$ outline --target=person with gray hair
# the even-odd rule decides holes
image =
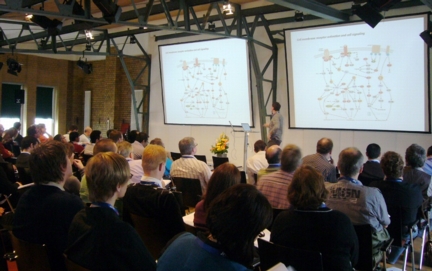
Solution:
[[[352,147],[342,150],[339,155],[338,166],[341,176],[335,184],[328,184],[327,188],[329,192],[329,197],[326,203],[328,207],[346,214],[354,225],[369,224],[373,230],[372,238],[373,242],[373,259],[375,263],[379,262],[383,255],[380,249],[382,243],[388,240],[390,236],[386,229],[390,222],[390,218],[388,214],[386,203],[382,194],[379,188],[363,186],[357,178],[362,169],[363,163],[363,155],[357,148]]]
[[[403,182],[411,183],[420,186],[422,191],[423,199],[423,210],[426,210],[430,202],[430,198],[432,195],[432,188],[431,175],[427,174],[423,169],[424,164],[426,159],[426,153],[425,149],[417,144],[411,144],[406,150],[405,157],[406,165],[403,171]]]
[[[273,209],[288,209],[290,206],[287,196],[288,192],[288,187],[292,180],[294,172],[301,163],[301,151],[299,147],[293,144],[289,144],[282,149],[281,160],[281,165],[280,170],[263,176],[258,180],[257,188],[267,197]]]
[[[201,188],[204,195],[207,185],[211,175],[211,172],[207,164],[195,158],[196,153],[198,144],[195,143],[195,139],[192,137],[185,137],[179,141],[179,149],[182,157],[173,162],[170,170],[171,177],[177,177],[195,179],[199,179],[201,184]]]
[[[317,143],[316,150],[315,154],[308,155],[303,158],[303,165],[309,165],[317,170],[323,175],[326,182],[335,183],[336,181],[336,170],[335,166],[331,163],[332,160],[331,155],[333,147],[333,141],[329,138],[321,138]]]

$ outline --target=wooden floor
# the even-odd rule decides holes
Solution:
[[[415,270],[419,270],[419,263],[420,255],[421,243],[422,239],[421,238],[417,238],[414,242],[415,260]],[[432,255],[428,257],[426,254],[423,261],[422,271],[432,271]],[[403,257],[401,256],[396,264],[392,265],[388,265],[387,271],[391,271],[402,270],[403,266]],[[409,256],[409,259],[407,265],[406,270],[409,271],[413,270],[411,262]]]

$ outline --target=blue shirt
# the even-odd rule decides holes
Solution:
[[[428,174],[432,176],[432,158],[428,158],[425,162],[424,167],[423,165],[423,170]]]

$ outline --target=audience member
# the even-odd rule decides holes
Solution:
[[[78,128],[77,125],[71,125],[69,128],[69,130],[67,134],[64,134],[65,138],[67,142],[70,142],[69,134],[72,132],[78,132]]]
[[[281,148],[277,145],[272,145],[266,149],[265,157],[268,163],[268,167],[266,168],[261,169],[258,171],[257,178],[258,182],[261,177],[267,174],[275,172],[279,170],[280,168]]]
[[[79,193],[81,184],[79,180],[81,179],[84,174],[84,166],[81,161],[82,160],[76,159],[75,160],[74,147],[72,143],[64,143],[67,147],[67,154],[72,164],[73,171],[73,175],[66,179],[64,186],[65,191],[66,191],[72,194],[79,196]]]
[[[402,157],[395,152],[389,151],[384,154],[381,161],[381,166],[385,174],[385,180],[372,182],[371,186],[379,188],[382,193],[385,200],[388,211],[391,217],[398,217],[392,213],[402,211],[402,226],[406,227],[404,233],[406,239],[409,234],[408,229],[406,226],[411,224],[416,221],[423,201],[421,188],[418,185],[402,181],[402,176],[404,165]],[[396,226],[399,221],[392,221]]]
[[[67,143],[70,141],[67,141],[65,136],[60,134],[58,134],[54,136],[53,140],[55,140],[63,143]]]
[[[29,168],[29,159],[31,151],[39,144],[38,140],[36,138],[29,136],[25,136],[22,141],[21,148],[22,149],[21,154],[17,157],[16,164],[15,164],[18,169],[18,167],[25,168]]]
[[[193,221],[195,226],[202,228],[207,228],[206,223],[206,210],[208,210],[212,201],[224,191],[230,187],[236,184],[240,184],[241,177],[240,172],[234,164],[227,162],[217,167],[214,171],[209,181],[206,193],[201,201],[197,203],[195,208],[194,219]]]
[[[116,144],[123,141],[123,136],[121,132],[122,131],[116,130],[111,130],[109,135],[109,139],[110,139],[116,143]]]
[[[142,154],[144,150],[144,149],[148,144],[148,138],[149,136],[145,133],[137,133],[136,137],[132,145],[134,157],[133,158],[137,160],[141,159],[142,158]]]
[[[171,159],[170,154],[167,150],[166,152],[167,156],[167,160],[166,160],[164,176],[162,177],[169,179],[170,177],[170,172],[172,164],[172,157]],[[162,146],[164,148],[165,148],[164,144],[160,138],[154,138],[154,139],[150,141],[150,144]]]
[[[13,126],[13,128],[15,128],[18,132],[19,133],[15,136],[14,141],[17,142],[18,146],[21,146],[21,144],[23,137],[20,132],[21,128],[21,123],[19,122],[15,122]]]
[[[13,128],[9,128],[11,129],[6,130],[4,134],[3,135],[2,144],[3,142],[4,147],[13,153],[14,153],[14,145],[17,143],[14,143],[14,139],[17,135],[18,133],[17,129]]]
[[[282,152],[281,159],[281,169],[273,173],[267,174],[261,177],[258,182],[257,187],[269,201],[273,209],[289,209],[290,204],[287,198],[288,187],[293,177],[294,172],[301,162],[301,151],[298,146],[290,144],[285,147]]]
[[[279,145],[281,144],[283,132],[283,117],[279,112],[281,106],[279,102],[274,102],[272,105],[272,109],[271,111],[272,115],[271,119],[269,123],[264,124],[264,127],[269,127],[268,136],[269,141],[272,141]]]
[[[361,170],[363,162],[363,154],[356,148],[345,148],[339,155],[338,165],[341,175],[336,184],[329,184],[327,188],[330,193],[329,199],[327,201],[327,205],[331,208],[342,212],[348,216],[354,225],[370,224],[374,232],[372,235],[373,243],[373,252],[375,264],[382,259],[382,254],[379,248],[382,244],[390,238],[386,228],[390,223],[390,219],[387,210],[386,203],[380,190],[374,187],[363,186],[357,179],[358,175]]]
[[[35,124],[32,125],[27,128],[27,136],[32,136],[38,139],[39,143],[40,142],[39,137],[39,133],[37,128]]]
[[[91,127],[87,126],[86,128],[85,126],[84,133],[79,136],[79,140],[80,144],[89,144],[91,143],[90,136],[92,132],[93,131]]]
[[[381,167],[379,158],[381,154],[381,149],[379,145],[375,143],[367,145],[366,151],[366,155],[369,159],[363,165],[363,169],[361,173],[360,173],[358,177],[359,181],[361,181],[363,185],[369,186],[369,184],[373,181],[383,180],[384,176],[383,171]]]
[[[133,224],[130,214],[134,214],[142,217],[153,218],[160,222],[160,225],[165,225],[161,231],[167,242],[177,234],[185,230],[180,207],[174,195],[169,191],[163,188],[161,180],[165,169],[166,154],[163,147],[156,145],[149,145],[144,150],[142,157],[142,167],[144,175],[139,183],[133,184],[128,187],[126,194],[123,200],[124,213],[123,214],[124,220]]]
[[[72,175],[72,171],[71,162],[67,155],[67,150],[65,144],[52,140],[41,144],[39,147],[34,149],[30,156],[30,169],[35,186],[22,195],[15,212],[13,223],[13,234],[18,238],[31,243],[46,244],[51,270],[66,270],[63,255],[67,242],[67,232],[74,216],[77,212],[83,208],[83,204],[79,197],[65,192],[63,186],[67,178]]]
[[[121,155],[125,158],[129,165],[130,171],[132,176],[130,180],[133,183],[139,183],[144,174],[142,166],[142,160],[133,160],[132,157],[133,156],[132,151],[132,144],[127,141],[123,141],[117,144],[118,152]]]
[[[119,213],[114,206],[115,201],[125,195],[130,174],[127,163],[124,158],[115,153],[109,152],[96,154],[89,162],[86,169],[86,177],[88,181],[89,196],[92,200],[92,204],[88,207],[78,213],[75,217],[69,230],[67,256],[70,260],[90,270],[156,270],[156,265],[149,252],[142,242],[140,237],[130,225],[122,221],[119,217]]]
[[[179,141],[179,149],[182,156],[180,159],[178,159],[172,163],[171,172],[170,171],[171,177],[177,177],[195,179],[199,179],[200,181],[203,194],[204,194],[207,187],[208,181],[211,175],[211,172],[207,164],[195,158],[194,154],[195,155],[197,151],[197,145],[193,137],[186,137]]]
[[[39,137],[39,141],[42,143],[48,141],[48,140],[52,140],[53,138],[50,134],[46,132],[46,128],[45,124],[41,123],[36,125],[36,128],[38,132]]]
[[[80,143],[79,142],[79,133],[77,132],[71,132],[69,135],[70,141],[74,146],[74,152],[78,154],[82,153],[84,149]]]
[[[326,182],[335,183],[336,181],[336,169],[334,165],[330,161],[332,160],[331,155],[333,147],[333,143],[331,139],[327,138],[321,138],[317,143],[316,154],[308,155],[303,158],[303,164],[311,166],[317,170],[323,175]]]
[[[426,158],[426,153],[424,149],[420,146],[416,144],[411,144],[406,150],[405,157],[406,165],[403,171],[403,182],[413,183],[414,184],[419,185],[422,191],[423,199],[423,210],[426,210],[430,203],[430,198],[432,195],[432,188],[431,175],[430,175],[423,171],[422,166],[423,168]]]
[[[427,174],[432,175],[432,146],[430,146],[427,151],[427,158],[423,167],[423,169]]]
[[[218,270],[248,270],[252,269],[252,263],[254,256],[254,241],[258,234],[268,226],[272,220],[272,210],[270,205],[267,200],[254,186],[246,184],[237,184],[227,189],[212,202],[208,210],[206,222],[209,230],[209,235],[201,235],[195,236],[190,233],[184,233],[177,236],[168,247],[158,262],[158,270],[162,271],[169,270],[176,270],[180,271],[187,270],[205,270],[209,271]]]
[[[303,165],[295,171],[294,175],[288,189],[288,201],[292,204],[292,208],[279,214],[275,220],[272,229],[270,240],[277,244],[297,249],[317,251],[322,253],[324,271],[343,270],[352,270],[358,259],[358,241],[356,233],[350,220],[346,215],[341,212],[330,209],[325,204],[328,194],[324,184],[324,179],[322,175],[312,167],[307,165]]]
[[[257,140],[254,144],[254,150],[255,154],[247,159],[246,166],[247,179],[247,183],[255,185],[257,184],[257,175],[259,170],[263,169],[268,167],[268,163],[265,156],[266,143],[262,140]]]
[[[90,144],[87,144],[84,149],[84,154],[89,155],[93,155],[93,150],[95,145],[101,138],[101,131],[97,130],[93,130],[90,134]]]

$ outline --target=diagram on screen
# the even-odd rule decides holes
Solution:
[[[227,93],[224,87],[228,75],[226,69],[226,60],[219,58],[210,58],[204,59],[196,58],[192,60],[182,60],[180,65],[178,67],[181,71],[181,76],[180,80],[183,82],[184,88],[182,89],[183,94],[180,100],[181,105],[186,117],[211,118],[226,118],[229,110],[229,101]]]
[[[379,45],[375,45],[355,48],[350,48],[346,45],[337,50],[323,49],[321,54],[314,57],[321,60],[322,65],[318,74],[322,79],[322,91],[316,99],[317,99],[325,120],[329,120],[384,121],[388,120],[394,101],[392,97],[392,93],[390,76],[392,67],[390,46],[383,47]]]

